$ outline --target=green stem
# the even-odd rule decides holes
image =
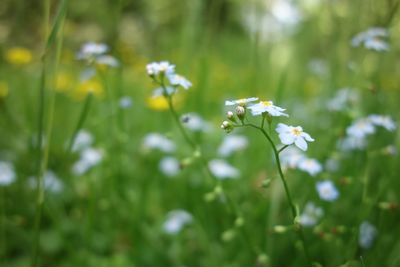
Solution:
[[[247,126],[252,127],[261,131],[262,133],[266,138],[270,144],[273,150],[274,156],[276,161],[279,174],[281,180],[284,186],[285,191],[287,200],[288,200],[291,211],[292,216],[294,221],[296,220],[297,214],[295,206],[291,196],[289,188],[284,175],[282,169],[279,156],[279,152],[276,147],[273,141],[267,132],[262,128],[253,124],[245,124],[245,126]],[[296,229],[300,239],[301,240],[305,255],[307,260],[311,267],[311,260],[305,240],[304,234],[300,225],[297,225],[300,227]],[[280,151],[283,150],[282,148]]]
[[[290,146],[288,145],[286,145],[284,146],[278,150],[278,154],[279,154],[283,151],[288,147]]]
[[[77,135],[80,130],[81,130],[84,123],[88,114],[91,104],[93,96],[92,93],[89,93],[86,97],[85,102],[79,117],[78,122],[71,138],[69,144],[67,148],[67,153],[68,155],[71,151],[75,141]]]

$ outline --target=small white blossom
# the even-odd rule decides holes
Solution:
[[[74,141],[72,148],[72,151],[77,152],[75,151],[80,151],[91,146],[93,142],[93,136],[88,131],[84,130],[80,130],[77,134]]]
[[[106,44],[100,43],[89,42],[84,44],[83,44],[80,51],[77,56],[78,59],[90,59],[90,58],[99,56],[107,52],[108,51],[108,47]]]
[[[81,152],[79,161],[74,164],[72,168],[73,173],[76,175],[81,175],[87,172],[88,170],[97,165],[102,161],[103,157],[103,153],[100,149],[90,148],[86,148]]]
[[[152,94],[152,97],[156,97],[163,96],[165,93],[165,91],[167,95],[171,95],[175,93],[176,91],[177,90],[173,87],[169,86],[167,86],[165,90],[161,87],[155,89]]]
[[[98,64],[105,65],[111,67],[119,67],[119,63],[117,59],[115,57],[108,55],[102,55],[96,58],[96,63]]]
[[[367,144],[367,140],[364,138],[357,137],[353,136],[348,136],[338,141],[338,148],[343,151],[360,150],[362,150],[366,148]]]
[[[317,160],[308,158],[304,158],[298,163],[298,167],[299,169],[308,173],[312,176],[314,176],[318,174],[322,171],[322,166]]]
[[[6,186],[14,182],[16,178],[16,176],[13,165],[12,164],[8,162],[0,161],[0,186]]]
[[[393,131],[396,129],[396,125],[394,121],[388,116],[373,114],[369,116],[368,117],[368,118],[374,125],[383,127],[387,130],[389,131]]]
[[[163,225],[163,229],[165,233],[170,234],[176,234],[180,232],[183,228],[185,225],[190,224],[193,220],[192,215],[186,211],[184,210],[172,210],[174,211],[170,211],[167,215],[167,218],[164,223]]]
[[[159,170],[165,175],[169,177],[172,177],[177,175],[180,171],[180,162],[174,157],[167,156],[167,157],[162,158],[159,164]]]
[[[306,159],[305,155],[299,149],[295,147],[288,147],[280,153],[280,160],[283,168],[291,168],[293,169],[298,168],[298,164],[304,159]]]
[[[62,191],[64,187],[64,186],[60,179],[53,171],[49,170],[47,171],[46,171],[43,177],[43,183],[45,190],[54,193],[58,193]],[[37,178],[33,176],[28,178],[28,182],[29,184],[32,188],[36,188],[37,186]]]
[[[364,221],[360,226],[359,231],[359,235],[358,242],[361,248],[368,249],[372,247],[373,243],[376,238],[377,234],[377,230],[376,227],[367,221]]]
[[[239,135],[226,135],[222,143],[219,147],[218,150],[218,154],[224,157],[229,156],[234,152],[244,150],[248,145],[248,141],[247,137]]]
[[[351,88],[341,88],[343,89],[339,89],[333,99],[330,100],[327,104],[328,109],[334,111],[340,111],[345,109],[350,105],[348,104],[353,104],[357,102],[359,99],[359,95],[357,91]]]
[[[162,73],[166,75],[171,75],[174,73],[175,69],[175,65],[170,64],[168,61],[163,61],[161,62],[154,62],[146,65],[146,68],[148,75],[152,76],[156,76]]]
[[[366,136],[374,133],[375,132],[375,128],[371,121],[371,120],[364,118],[356,120],[352,125],[350,125],[346,130],[347,134],[350,136],[356,137],[358,138],[362,138],[366,137]]]
[[[163,135],[158,133],[150,133],[145,136],[143,143],[143,147],[147,149],[157,149],[163,152],[169,153],[175,151],[176,147],[175,143]]]
[[[299,221],[302,226],[309,227],[314,226],[319,220],[323,215],[324,213],[322,208],[318,207],[312,202],[308,202],[305,207],[303,212],[300,216]]]
[[[119,107],[123,109],[127,109],[131,107],[132,105],[132,101],[131,97],[127,96],[124,96],[119,99]]]
[[[294,143],[297,147],[304,151],[306,151],[308,146],[306,141],[311,142],[315,141],[314,140],[309,134],[303,131],[302,127],[298,126],[297,127],[289,126],[285,124],[281,123],[280,122],[277,126],[276,130],[283,145],[290,145]]]
[[[176,86],[180,86],[184,88],[185,89],[189,89],[192,85],[192,83],[184,77],[178,74],[172,74],[167,76],[171,85]]]
[[[351,42],[352,46],[357,47],[363,44],[365,48],[378,51],[385,51],[389,50],[389,44],[383,39],[388,37],[389,35],[387,29],[378,27],[374,27],[358,34],[354,37],[352,38]]]
[[[253,116],[262,115],[260,114],[267,113],[272,116],[284,116],[288,117],[288,115],[286,113],[282,112],[286,110],[282,108],[274,105],[272,101],[260,101],[259,103],[249,106],[248,109],[250,109]]]
[[[333,182],[329,180],[327,180],[318,182],[317,181],[316,188],[320,198],[323,200],[331,202],[337,199],[339,195],[339,193],[336,188]]]
[[[235,100],[226,100],[225,102],[225,106],[240,105],[242,106],[256,101],[259,99],[256,97],[249,97],[251,98],[247,98]]]
[[[238,178],[240,174],[239,170],[234,167],[225,161],[220,159],[214,159],[209,162],[208,165],[211,172],[215,177],[222,180],[225,179],[234,178]]]
[[[181,122],[182,120],[184,126],[189,129],[193,131],[206,131],[210,130],[210,126],[201,116],[196,113],[188,113],[181,116]]]

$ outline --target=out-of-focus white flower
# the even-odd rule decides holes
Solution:
[[[127,96],[124,96],[119,99],[119,107],[123,109],[127,109],[131,107],[132,105],[132,101],[131,97]]]
[[[192,83],[184,77],[178,74],[172,74],[167,76],[171,85],[176,86],[180,86],[184,88],[185,89],[189,89],[192,85]]]
[[[370,120],[366,118],[362,118],[355,121],[355,122],[346,129],[347,134],[350,136],[358,138],[362,138],[366,137],[366,136],[374,133],[375,132],[375,128],[371,121],[372,120]]]
[[[382,115],[373,114],[369,116],[368,117],[368,118],[374,125],[383,127],[389,131],[393,131],[396,129],[396,125],[394,121],[393,121],[391,117]]]
[[[157,149],[163,152],[169,153],[175,151],[176,147],[175,143],[163,135],[159,133],[150,133],[145,136],[143,143],[143,147],[147,149]]]
[[[163,229],[165,233],[170,234],[176,234],[180,232],[183,228],[185,225],[190,224],[193,220],[192,215],[186,211],[184,210],[172,210],[174,211],[170,211],[167,215],[167,217],[163,225]]]
[[[353,136],[348,136],[338,141],[338,148],[343,151],[360,150],[361,150],[365,149],[367,145],[367,141],[365,138],[361,138]]]
[[[86,68],[86,69],[82,71],[80,75],[79,80],[82,82],[86,81],[92,78],[96,75],[96,70],[93,68]]]
[[[291,1],[283,0],[277,0],[279,1],[274,1],[271,10],[272,15],[277,19],[279,23],[286,25],[296,25],[300,20],[302,16],[301,15],[300,11]]]
[[[108,55],[101,55],[96,58],[96,63],[101,65],[105,65],[111,67],[119,67],[119,63],[117,59],[115,57]]]
[[[96,165],[100,163],[103,158],[103,153],[100,149],[90,148],[86,148],[81,152],[79,161],[74,164],[72,168],[73,173],[76,175],[81,175],[83,174]]]
[[[189,129],[193,131],[206,131],[210,130],[210,125],[200,116],[196,113],[188,113],[181,116],[181,120],[184,126]]]
[[[297,126],[298,127],[289,126],[285,124],[281,123],[280,122],[277,126],[276,131],[279,135],[280,141],[281,139],[282,144],[286,145],[290,145],[294,143],[297,147],[304,151],[306,151],[308,146],[306,141],[311,142],[315,141],[314,140],[309,134],[304,132],[302,128],[303,127]]]
[[[316,159],[304,158],[303,159],[299,161],[298,166],[299,169],[308,173],[312,176],[314,176],[321,172],[322,170],[322,166]]]
[[[311,72],[319,76],[324,76],[328,74],[329,69],[327,64],[325,60],[316,58],[308,62],[308,67]]]
[[[345,109],[350,105],[348,104],[353,104],[357,102],[359,99],[359,95],[357,91],[351,88],[341,88],[343,89],[339,89],[333,99],[330,100],[327,104],[328,109],[334,111],[341,111]]]
[[[64,186],[60,179],[53,171],[49,170],[47,171],[46,171],[43,177],[43,183],[45,190],[54,193],[58,193],[62,191],[64,187]],[[37,178],[33,176],[28,178],[28,182],[29,184],[32,188],[36,188],[37,184]]]
[[[306,227],[310,227],[315,225],[323,215],[324,213],[322,208],[318,207],[312,202],[308,202],[305,207],[303,212],[300,216],[299,219],[300,224]]]
[[[163,158],[162,158],[159,164],[159,168],[162,173],[167,176],[170,177],[176,176],[180,171],[180,162],[174,157],[168,156]]]
[[[251,98],[246,98],[235,100],[227,100],[225,101],[225,105],[228,106],[236,105],[245,106],[245,105],[256,101],[259,99],[256,97],[249,97]]]
[[[240,174],[239,170],[234,167],[228,163],[224,160],[219,159],[215,159],[210,161],[209,161],[208,165],[211,172],[215,177],[222,180],[225,179],[234,178],[238,178]]]
[[[248,141],[247,137],[239,135],[226,135],[221,145],[219,146],[218,151],[219,155],[226,157],[226,156],[230,156],[233,152],[244,150],[248,145]]]
[[[356,36],[352,38],[351,42],[352,46],[357,47],[363,44],[365,48],[378,51],[385,51],[389,50],[389,44],[383,39],[389,37],[389,33],[386,28],[374,27],[367,30],[356,35]]]
[[[156,76],[162,73],[166,75],[172,75],[175,71],[175,65],[170,64],[168,61],[163,61],[159,62],[154,62],[146,65],[146,68],[148,75],[152,76]]]
[[[283,168],[297,168],[299,163],[304,159],[306,159],[305,155],[299,149],[295,147],[288,147],[280,153],[280,160]]]
[[[16,178],[16,176],[13,165],[12,164],[8,162],[0,161],[0,186],[6,186],[14,182]]]
[[[90,59],[90,58],[99,56],[107,52],[108,51],[108,47],[107,45],[102,43],[89,42],[84,44],[83,44],[80,51],[77,56],[78,59]]]
[[[320,198],[323,200],[331,202],[337,199],[339,195],[339,193],[336,188],[333,182],[329,180],[327,180],[318,182],[317,181],[316,188]]]
[[[284,116],[288,117],[288,115],[286,113],[282,112],[286,110],[282,108],[274,105],[272,101],[260,101],[259,103],[249,106],[248,109],[250,109],[253,116],[262,115],[260,114],[267,113],[272,116]]]
[[[75,151],[80,151],[91,146],[93,142],[93,137],[88,131],[84,130],[80,130],[77,134],[72,147],[72,151],[77,152]]]
[[[376,227],[367,221],[365,221],[360,225],[359,232],[359,236],[358,241],[361,248],[367,249],[371,248],[375,239],[377,235],[377,231]]]

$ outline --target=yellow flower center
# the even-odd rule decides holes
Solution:
[[[273,105],[272,101],[261,101],[260,103],[265,107],[269,107]]]
[[[292,130],[292,134],[296,136],[300,136],[302,132],[299,128],[293,128]]]

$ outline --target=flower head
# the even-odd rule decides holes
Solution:
[[[383,39],[388,37],[389,35],[387,29],[379,27],[374,27],[358,34],[354,37],[352,38],[351,42],[352,46],[357,47],[363,44],[365,48],[372,50],[379,51],[385,51],[389,50],[389,44]]]
[[[260,101],[259,103],[249,106],[248,109],[250,109],[253,116],[262,115],[260,114],[266,113],[270,115],[271,116],[277,117],[278,116],[284,116],[288,117],[288,115],[286,113],[282,112],[286,110],[282,108],[274,105],[272,101]]]
[[[396,125],[394,121],[393,121],[391,117],[382,115],[373,114],[368,117],[368,118],[373,125],[384,127],[386,130],[390,131],[394,131],[396,129]]]
[[[162,61],[160,62],[153,62],[146,65],[146,69],[149,76],[157,76],[160,74],[170,75],[174,74],[175,70],[175,65],[170,64],[168,61]]]
[[[352,136],[358,138],[363,138],[368,135],[372,134],[375,132],[375,128],[371,121],[372,120],[370,120],[366,118],[362,118],[357,120],[350,126],[346,129],[347,134],[350,136]]]
[[[192,83],[184,77],[178,74],[172,74],[167,76],[171,85],[176,86],[180,86],[184,88],[185,89],[189,89],[192,85]]]
[[[12,164],[8,162],[0,161],[0,186],[3,186],[8,185],[14,182],[16,178],[16,176],[13,165]]]
[[[175,143],[163,135],[158,133],[150,133],[145,136],[145,137],[143,141],[143,147],[147,149],[157,149],[163,152],[169,153],[175,151],[176,147]]]
[[[323,181],[317,182],[316,187],[318,193],[320,198],[323,200],[331,202],[337,199],[339,195],[339,193],[336,188],[332,181],[328,180]]]
[[[220,159],[215,159],[210,161],[208,165],[210,170],[215,177],[222,180],[224,179],[233,178],[238,178],[240,174],[239,170],[235,168],[225,161]]]
[[[220,155],[225,157],[230,155],[236,151],[239,151],[245,149],[248,145],[248,140],[245,136],[237,135],[227,135],[218,149],[219,156]]]
[[[176,234],[180,232],[184,226],[192,222],[193,219],[191,214],[184,210],[172,210],[174,211],[170,211],[167,215],[167,218],[164,223],[163,225],[163,229],[165,233],[172,234]]]
[[[322,166],[317,160],[308,158],[304,158],[299,162],[298,167],[299,169],[309,173],[311,176],[315,176],[316,175],[322,171]]]
[[[107,52],[109,48],[108,47],[107,45],[102,43],[89,42],[84,44],[83,44],[77,56],[78,59],[91,59],[95,57],[99,56]]]
[[[180,163],[175,157],[167,156],[163,158],[162,158],[160,162],[159,163],[159,170],[165,175],[169,177],[173,177],[177,175],[180,171]]]
[[[310,227],[315,225],[323,215],[324,213],[322,209],[323,208],[318,207],[312,202],[308,202],[305,207],[303,212],[300,216],[300,224],[306,227]]]
[[[377,230],[376,227],[367,221],[364,221],[360,226],[359,231],[359,235],[358,242],[361,248],[367,249],[371,248],[375,239],[377,234]]]
[[[286,145],[290,145],[294,143],[297,147],[304,151],[306,151],[308,146],[306,141],[311,142],[315,141],[314,140],[309,134],[303,131],[302,127],[298,126],[297,127],[291,126],[281,123],[279,123],[276,129],[277,132],[282,143],[282,144]]]

